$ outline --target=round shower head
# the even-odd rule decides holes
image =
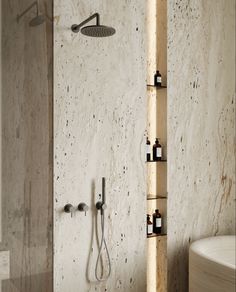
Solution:
[[[44,15],[40,14],[41,15],[38,15],[32,19],[29,23],[29,25],[33,27],[36,26],[40,25],[46,21],[46,19]]]
[[[81,29],[81,33],[87,36],[94,37],[108,37],[114,35],[115,33],[116,32],[114,28],[102,25],[89,25],[91,26],[86,26],[82,28]]]

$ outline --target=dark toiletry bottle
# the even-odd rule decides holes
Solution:
[[[151,144],[147,136],[146,145],[146,157],[147,161],[150,161],[151,159]]]
[[[159,140],[157,137],[155,143],[153,146],[153,160],[156,161],[160,161],[162,158],[162,147],[159,142]]]
[[[153,225],[151,221],[150,222],[150,217],[151,217],[148,213],[147,215],[147,235],[152,235],[153,231]]]
[[[159,71],[157,70],[155,75],[154,76],[154,85],[160,87],[161,87],[162,79],[162,77]]]
[[[153,215],[153,233],[160,234],[161,234],[162,224],[162,219],[161,214],[160,214],[158,209],[156,209],[154,214]]]

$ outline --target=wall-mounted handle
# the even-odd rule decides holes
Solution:
[[[80,203],[78,206],[78,210],[81,212],[85,212],[85,217],[86,215],[86,213],[89,209],[88,205],[84,203]]]
[[[64,210],[66,213],[70,213],[72,218],[75,210],[72,204],[67,204],[64,206]]]
[[[102,211],[106,209],[107,207],[107,205],[101,201],[99,201],[96,203],[96,207],[97,209]]]

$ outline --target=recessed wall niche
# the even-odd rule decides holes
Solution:
[[[167,205],[167,167],[168,163],[167,150],[167,1],[157,0],[147,1],[147,92],[147,107],[148,111],[147,130],[147,135],[151,143],[151,151],[156,138],[158,138],[162,147],[162,161],[155,161],[147,162],[147,214],[151,215],[158,209],[162,217],[162,227],[161,234],[153,234],[147,236],[147,292],[163,292],[167,291]],[[154,80],[154,76],[157,70],[161,73],[161,86],[155,86]]]

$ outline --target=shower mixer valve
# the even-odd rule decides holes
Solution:
[[[89,208],[85,203],[80,203],[78,206],[78,210],[81,212],[85,212],[85,216],[86,216],[86,212],[90,209]]]
[[[72,218],[75,211],[75,209],[72,204],[66,204],[64,207],[64,212],[69,213],[71,214],[71,218]]]
[[[72,214],[71,215],[72,218],[76,210],[80,211],[81,212],[85,212],[85,217],[86,215],[86,213],[89,209],[88,205],[84,203],[81,203],[77,206],[79,207],[75,207],[71,204],[66,204],[64,207],[64,212]]]

